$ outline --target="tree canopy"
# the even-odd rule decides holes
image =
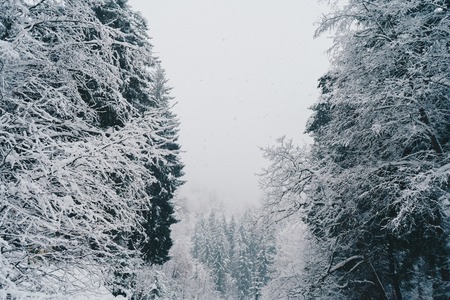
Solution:
[[[0,2],[0,149],[0,289],[20,289],[32,292],[66,293],[79,288],[68,284],[83,271],[97,273],[103,279],[107,271],[137,263],[143,258],[151,262],[165,261],[171,244],[169,226],[174,223],[172,197],[180,181],[182,165],[179,160],[176,117],[170,112],[168,90],[160,62],[153,56],[145,22],[139,15],[132,12],[124,0],[7,1]],[[65,285],[51,284],[63,280]],[[146,225],[152,221],[152,230]]]
[[[449,291],[449,238],[450,118],[449,1],[416,1],[352,0],[323,19],[317,35],[332,29],[334,36],[334,47],[330,50],[332,65],[328,73],[319,80],[322,96],[312,108],[314,113],[307,125],[307,131],[315,140],[310,149],[300,149],[285,141],[279,146],[267,150],[266,154],[272,163],[262,179],[270,197],[265,205],[280,218],[299,213],[321,247],[328,250],[328,267],[320,271],[319,283],[309,285],[309,295],[326,298],[333,294],[334,299],[399,299],[415,298],[426,293],[435,299],[447,299]]]

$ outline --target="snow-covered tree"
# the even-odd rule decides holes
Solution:
[[[319,33],[331,28],[335,30],[335,45],[331,51],[332,65],[330,72],[320,80],[322,95],[313,108],[315,112],[306,129],[315,138],[311,150],[303,150],[284,143],[278,148],[268,149],[267,155],[272,161],[263,182],[271,196],[266,206],[281,217],[300,211],[303,219],[328,253],[328,266],[324,269],[316,291],[320,290],[324,299],[334,290],[345,298],[397,299],[427,297],[447,299],[450,291],[449,256],[448,240],[449,232],[450,108],[449,9],[449,1],[419,0],[406,1],[364,0],[351,0],[341,9],[324,18]]]
[[[266,222],[261,222],[255,214],[248,211],[244,215],[240,221],[239,232],[236,249],[239,255],[237,264],[237,268],[233,273],[236,283],[239,299],[260,299],[261,294],[261,290],[268,282],[271,276],[273,260],[276,252],[274,236],[274,228],[266,226]]]
[[[131,40],[138,37],[135,32],[124,28],[99,17],[99,8],[110,7],[115,15],[123,14],[132,25],[134,15],[123,1],[51,1],[7,1],[0,2],[0,134],[0,290],[20,289],[30,292],[66,293],[88,287],[71,284],[80,276],[80,270],[88,270],[102,278],[103,271],[138,264],[141,247],[128,247],[129,236],[138,234],[146,241],[148,234],[142,212],[151,210],[156,193],[149,192],[148,186],[162,181],[149,166],[158,165],[162,173],[178,163],[178,147],[168,145],[176,145],[176,125],[167,105],[162,98],[153,99],[152,92],[162,94],[152,86],[161,78],[161,71],[148,46],[148,39],[144,34],[142,41],[147,47]],[[142,97],[149,100],[145,110],[135,103],[139,97],[132,97],[127,94],[134,85],[134,80],[127,78],[138,71],[146,75],[140,76]],[[157,226],[168,227],[172,222],[157,222]],[[166,172],[165,176],[176,179],[179,175]],[[124,67],[124,63],[128,63],[135,68]],[[124,21],[125,17],[116,20]]]
[[[252,283],[252,268],[253,266],[250,257],[250,252],[245,243],[240,243],[237,251],[238,255],[237,266],[234,275],[236,282],[236,287],[237,291],[238,299],[249,299],[251,295]],[[240,231],[240,239],[242,242],[242,237],[244,234],[241,226]]]
[[[275,243],[273,230],[265,227],[263,223],[258,223],[255,215],[248,211],[242,219],[236,221],[233,216],[229,221],[224,216],[218,217],[215,212],[210,212],[207,220],[203,217],[199,219],[192,237],[192,255],[209,270],[213,276],[216,288],[225,299],[259,299],[262,287],[266,285],[270,278],[275,250]]]
[[[197,259],[207,268],[212,272],[216,288],[220,293],[225,294],[228,289],[228,284],[230,280],[229,263],[230,262],[229,253],[230,246],[226,234],[227,224],[222,215],[222,219],[218,218],[213,210],[208,216],[207,220],[199,219],[193,235],[193,244],[192,255]]]
[[[170,88],[167,87],[167,80],[165,76],[165,71],[158,65],[152,75],[152,79],[150,87],[151,94],[151,100],[155,103],[157,108],[162,110],[164,119],[160,125],[163,130],[160,134],[165,140],[161,147],[164,152],[164,160],[155,160],[145,165],[158,181],[149,183],[147,190],[152,199],[152,205],[148,211],[143,211],[142,214],[145,220],[143,224],[145,231],[145,241],[141,245],[140,249],[144,256],[144,259],[154,264],[161,264],[165,262],[169,259],[168,253],[172,245],[171,230],[171,225],[175,223],[173,198],[178,187],[183,183],[180,178],[183,174],[183,165],[180,161],[179,155],[180,147],[178,143],[178,122],[175,115],[170,110],[170,101],[173,98],[169,96]]]
[[[196,259],[191,256],[189,239],[175,239],[175,243],[170,252],[171,259],[162,266],[161,270],[170,280],[170,289],[174,299],[221,299],[220,293],[216,289],[215,281],[211,271],[208,269]]]
[[[175,222],[173,206],[171,202],[177,187],[182,183],[179,179],[182,175],[182,165],[179,160],[178,154],[180,147],[177,142],[178,122],[175,115],[169,110],[171,97],[164,71],[157,60],[152,54],[152,48],[147,33],[147,25],[144,19],[130,10],[126,0],[110,0],[94,7],[95,13],[102,23],[121,32],[120,36],[116,38],[117,43],[113,45],[114,56],[119,66],[120,77],[122,81],[121,92],[124,98],[137,110],[142,113],[152,110],[160,110],[163,116],[160,124],[163,129],[160,134],[166,141],[159,146],[166,151],[164,155],[165,160],[156,160],[150,161],[145,164],[156,180],[148,182],[147,192],[152,199],[152,204],[150,208],[141,212],[144,219],[142,224],[145,229],[144,237],[138,231],[133,236],[133,244],[131,248],[139,248],[143,255],[144,260],[151,263],[161,264],[169,259],[167,255],[172,243],[170,236],[170,225]],[[127,45],[133,46],[131,50]]]

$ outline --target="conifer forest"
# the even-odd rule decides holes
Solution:
[[[0,300],[151,300],[155,299],[242,300],[313,299],[352,300],[450,300],[450,0],[326,0],[329,10],[322,13],[310,37],[331,37],[327,71],[315,79],[317,95],[298,134],[309,136],[309,142],[299,143],[293,136],[280,137],[270,145],[255,145],[265,162],[256,175],[262,195],[258,203],[231,213],[208,197],[203,201],[179,192],[191,180],[188,161],[184,162],[183,121],[175,110],[182,97],[175,98],[169,72],[155,47],[149,22],[128,0],[0,0]],[[222,185],[234,188],[223,179]]]

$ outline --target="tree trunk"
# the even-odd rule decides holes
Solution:
[[[388,242],[388,248],[389,264],[392,281],[393,287],[395,292],[396,300],[402,300],[402,295],[400,287],[400,282],[397,271],[395,261],[393,246],[392,242]]]

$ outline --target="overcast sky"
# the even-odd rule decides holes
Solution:
[[[325,37],[313,40],[315,23],[328,8],[314,0],[129,0],[130,5],[147,19],[156,54],[160,59],[173,89],[172,94],[178,102],[174,109],[180,120],[180,143],[184,151],[182,158],[185,165],[186,183],[179,194],[192,198],[208,195],[228,205],[240,207],[245,203],[255,203],[261,196],[256,175],[266,164],[259,147],[273,145],[276,139],[284,135],[300,143],[310,141],[302,135],[305,123],[312,112],[307,109],[318,98],[317,79],[326,72],[329,64],[325,52],[331,42]]]

